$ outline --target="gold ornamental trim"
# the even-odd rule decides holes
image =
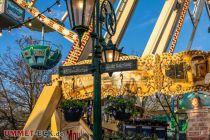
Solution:
[[[197,50],[190,51],[182,52],[176,54],[172,56],[169,54],[165,53],[161,55],[149,55],[143,58],[140,58],[136,56],[124,56],[120,58],[120,61],[127,60],[137,59],[138,65],[138,69],[134,71],[120,72],[115,72],[112,77],[109,77],[108,74],[102,74],[102,98],[109,96],[115,96],[131,94],[137,96],[141,96],[141,97],[154,95],[156,93],[162,93],[168,95],[176,95],[183,94],[191,92],[200,92],[198,91],[210,92],[210,53]],[[70,76],[62,77],[62,85],[63,95],[65,99],[88,99],[93,98],[93,79],[92,75],[80,75],[76,76]],[[91,60],[86,60],[78,63],[74,65],[91,64]]]

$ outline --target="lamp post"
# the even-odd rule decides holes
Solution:
[[[66,0],[66,2],[69,18],[72,29],[73,30],[78,34],[79,39],[80,41],[82,37],[84,33],[84,32],[88,31],[88,28],[90,24],[93,11],[95,3],[98,0]]]
[[[100,0],[66,0],[67,7],[71,26],[74,31],[78,33],[78,34],[80,41],[85,31],[87,31],[89,26],[92,20],[93,30],[91,34],[92,40],[93,38],[92,45],[93,45],[92,49],[93,55],[92,64],[94,80],[94,89],[93,112],[93,117],[94,121],[93,128],[93,134],[94,140],[102,140],[102,131],[101,108],[101,68],[100,70],[101,65],[101,61],[106,62],[112,62],[116,60],[118,61],[120,52],[116,47],[110,40],[108,44],[105,43],[103,38],[102,35],[102,26],[104,25],[110,37],[114,35],[116,31],[116,17],[115,12],[110,1],[106,0],[105,0],[101,3],[100,4]],[[102,49],[103,47],[103,51],[102,53]]]

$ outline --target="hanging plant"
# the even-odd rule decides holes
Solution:
[[[135,109],[136,97],[134,96],[120,96],[116,97],[108,96],[107,99],[105,107],[105,113],[111,115],[117,120],[124,121],[129,120],[131,116],[134,116],[138,114],[137,110]]]
[[[65,100],[61,102],[60,106],[62,110],[63,114],[64,112],[64,117],[66,121],[71,122],[75,121],[79,121],[84,111],[86,110],[87,104],[86,102],[78,100]]]

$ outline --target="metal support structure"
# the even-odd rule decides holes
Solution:
[[[194,13],[193,20],[194,18],[193,23],[193,30],[191,35],[190,40],[188,44],[187,50],[190,50],[192,46],[193,41],[194,39],[198,24],[200,20],[200,18],[202,14],[203,9],[205,5],[205,0],[199,0],[197,4],[196,3],[196,8],[193,8],[197,10],[194,10]]]
[[[204,0],[206,1],[205,4],[207,12],[209,18],[210,20],[210,1],[208,0]]]
[[[102,36],[102,29],[104,24],[110,36],[113,36],[116,32],[116,16],[111,2],[109,1],[104,1],[100,4],[100,0],[95,0],[95,9],[93,13],[93,18],[91,19],[95,19],[97,20],[93,20],[93,31],[91,35],[92,39],[92,50],[93,52],[92,65],[94,80],[94,87],[93,91],[94,95],[93,100],[93,139],[96,140],[102,140],[102,128],[101,109],[101,75],[102,71],[101,68],[102,54],[102,50],[103,48],[103,52],[106,46],[110,49],[108,45],[110,44],[104,44],[104,39]],[[107,13],[107,8],[109,8],[111,13]],[[105,16],[104,17],[103,12],[105,12]],[[115,58],[115,52],[114,54],[113,58]],[[114,59],[113,59],[112,61],[118,61]],[[106,57],[106,52],[103,53],[105,53],[105,59]],[[120,52],[119,49],[118,52]],[[107,62],[107,60],[104,61]],[[111,46],[114,47],[116,46]]]
[[[165,27],[165,31],[164,31],[160,40],[158,44],[158,45],[153,52],[155,54],[162,54],[162,52],[166,52],[168,47],[174,31],[176,26],[178,22],[178,19],[180,15],[180,11],[181,13],[180,9],[177,9],[173,11],[167,24]]]
[[[26,6],[31,4],[23,0],[14,0],[14,2],[20,6],[20,7],[24,9],[34,17],[37,17],[39,15],[41,15],[40,18],[38,18],[38,20],[47,26],[53,29],[58,32],[65,38],[69,41],[73,43],[77,40],[77,34],[74,32],[65,28],[65,27],[53,21],[53,20],[42,14],[41,13],[39,10],[34,7],[33,6],[29,8],[30,7]]]
[[[129,22],[132,16],[133,12],[134,12],[139,0],[131,0],[129,1],[121,0],[118,5],[116,9],[117,23],[117,30],[114,36],[112,36],[112,42],[115,44],[120,44],[122,38],[125,32]],[[109,37],[108,33],[106,33],[105,36],[106,39],[110,38]]]
[[[68,12],[66,11],[61,19],[62,24],[64,21],[65,23],[65,19],[66,20],[68,16]]]
[[[175,106],[174,97],[172,94],[171,99],[171,106],[172,106],[171,108],[173,115],[175,111]]]
[[[144,57],[147,55],[152,54],[156,54],[156,53],[160,54],[165,51],[172,37],[172,34],[174,31],[178,21],[177,18],[179,17],[181,10],[179,9],[177,9],[177,4],[179,4],[177,0],[170,0],[166,1],[159,17],[157,21],[153,31],[146,46],[142,56]]]
[[[44,47],[44,38],[45,30],[45,26],[46,25],[42,24],[42,44]]]
[[[192,12],[191,13],[190,9],[188,9],[188,13],[190,17],[191,21],[194,27],[194,18]]]
[[[95,27],[92,28],[95,28],[95,36],[93,36],[94,39],[96,43],[92,43],[94,51],[93,49],[94,56],[93,54],[93,63],[92,63],[94,70],[93,74],[94,78],[94,92],[93,109],[93,117],[94,121],[93,128],[93,136],[94,140],[102,140],[102,128],[101,111],[101,74],[100,70],[101,52],[101,48],[99,43],[100,33],[100,1],[98,0],[96,0],[96,13],[95,11],[96,16],[96,20]]]
[[[115,35],[112,38],[113,45],[114,44],[120,44],[121,40],[122,39],[127,27],[135,9],[137,5],[139,0],[120,0],[116,9],[115,14],[116,12],[117,22],[117,27]],[[80,57],[79,60],[80,61],[87,59],[90,53],[91,53],[92,48],[92,40],[89,40]],[[107,42],[108,42],[109,37],[108,33],[105,33],[104,37]],[[113,4],[117,1],[113,0],[111,0],[109,1]]]
[[[169,54],[172,55],[173,55],[173,54],[175,50],[176,45],[181,31],[181,29],[183,25],[185,17],[189,7],[190,1],[191,0],[185,0],[183,5],[181,9],[181,13],[179,18],[178,23],[176,27],[176,29],[174,33],[173,38],[171,42],[172,42],[170,47]]]
[[[94,123],[93,128],[94,140],[102,140],[102,133],[101,110],[101,81],[100,64],[100,54],[96,54],[94,60],[94,62],[93,62],[96,69],[95,68],[94,75],[94,96],[93,107],[94,109],[93,108],[94,115],[93,113]],[[100,52],[100,48],[98,47],[96,47],[96,52]]]
[[[30,4],[29,2],[29,7],[33,7],[37,1],[38,0],[31,0]]]

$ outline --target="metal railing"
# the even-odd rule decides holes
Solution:
[[[52,49],[60,49],[61,50],[62,49],[62,45],[61,44],[57,44],[53,43],[50,41],[42,40],[38,40],[28,39],[26,43],[27,43],[27,46],[30,46],[28,45],[33,46],[40,45],[44,46],[48,46]]]

